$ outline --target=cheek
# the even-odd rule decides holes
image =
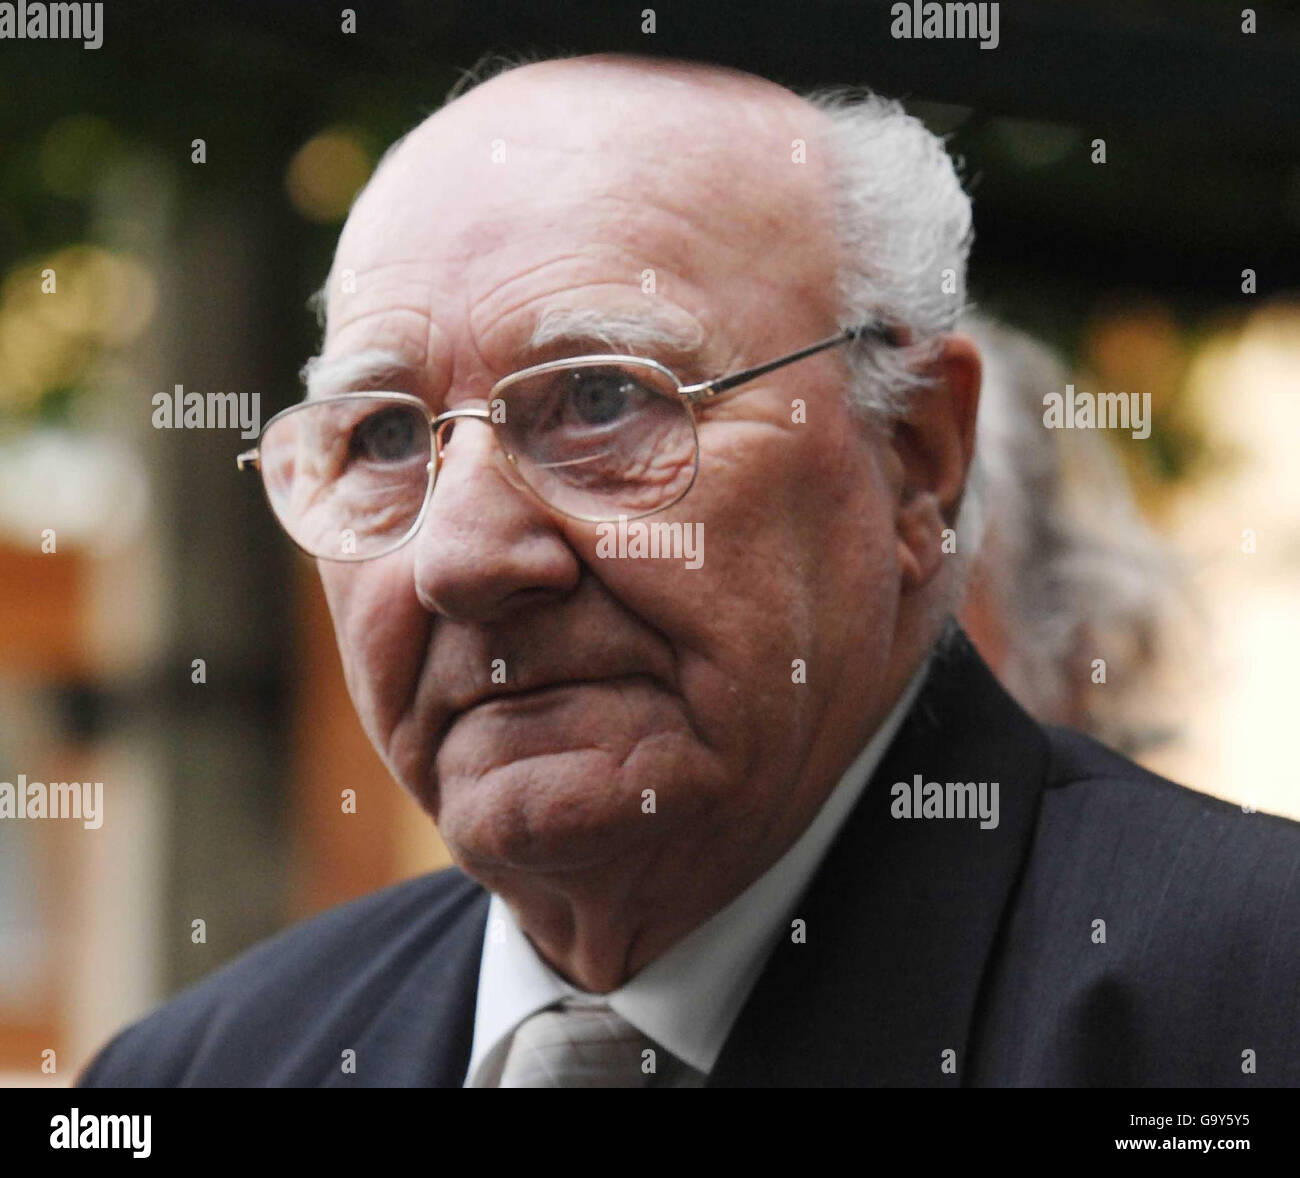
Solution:
[[[857,662],[867,683],[882,671],[892,641],[901,584],[896,529],[895,497],[879,451],[863,440],[848,421],[838,444],[817,446],[805,457],[810,469],[824,472],[805,491],[805,516],[816,521],[814,540],[821,555],[816,567],[820,622],[818,630],[824,660],[844,663],[847,652],[856,652],[848,661]]]
[[[888,589],[893,558],[885,482],[868,447],[854,439],[826,444],[837,432],[826,429],[735,428],[729,425],[713,431],[695,488],[681,504],[655,519],[695,529],[701,567],[687,570],[681,560],[599,559],[591,539],[570,538],[592,572],[627,609],[663,635],[673,648],[681,688],[697,726],[721,752],[746,751],[797,735],[827,705],[822,690],[828,678],[812,671],[842,657],[848,643],[859,649],[866,635],[886,628],[892,601]]]
[[[430,616],[421,608],[414,594],[409,554],[398,552],[389,558],[357,566],[321,565],[321,576],[334,627],[348,688],[366,731],[380,747],[384,747],[416,687],[429,640]]]

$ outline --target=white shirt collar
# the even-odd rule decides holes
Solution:
[[[731,1028],[796,905],[914,703],[929,666],[928,658],[918,669],[883,723],[848,769],[802,834],[777,862],[729,904],[605,998],[613,1010],[667,1050],[705,1074],[711,1072]],[[564,997],[581,993],[542,961],[501,897],[492,894],[481,960],[472,1049],[465,1087],[496,1087],[511,1036],[524,1019]]]

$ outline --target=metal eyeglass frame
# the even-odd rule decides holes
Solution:
[[[703,382],[684,385],[670,369],[654,360],[623,354],[585,355],[541,363],[503,377],[488,393],[489,406],[513,383],[549,372],[579,366],[626,364],[648,367],[668,379],[691,411],[693,422],[697,410],[719,402],[743,385],[763,375],[826,350],[870,337],[897,347],[901,342],[896,328],[874,319],[767,362]],[[493,426],[491,409],[459,408],[432,415],[421,398],[402,392],[377,390],[341,394],[315,401],[303,401],[278,412],[263,426],[256,446],[236,456],[237,467],[241,472],[251,467],[260,469],[260,440],[280,419],[313,405],[340,400],[382,397],[418,406],[427,418],[433,443],[428,469],[428,487],[419,513],[404,536],[384,551],[363,556],[322,556],[305,548],[281,525],[293,544],[315,559],[352,563],[381,558],[402,547],[419,531],[427,513],[443,451],[445,429],[460,419],[476,419]],[[610,517],[579,516],[551,504],[521,476],[517,475],[521,487],[551,511],[586,522],[606,522]],[[656,514],[680,502],[691,490],[698,474],[698,447],[696,443],[697,467],[685,489],[670,502],[633,516],[625,513],[612,518],[634,519]],[[517,468],[517,460],[501,443],[496,429],[491,430],[508,462]],[[277,516],[263,477],[263,488],[273,515]]]

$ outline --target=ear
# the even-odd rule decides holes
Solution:
[[[977,349],[969,337],[955,334],[943,337],[934,359],[926,367],[926,385],[914,392],[906,415],[895,423],[890,443],[901,466],[902,481],[896,519],[896,531],[903,592],[915,591],[931,581],[945,555],[942,548],[943,530],[955,524],[973,454],[982,367]]]

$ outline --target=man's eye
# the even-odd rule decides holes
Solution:
[[[643,387],[622,372],[573,372],[567,391],[566,417],[570,414],[582,425],[595,426],[610,424],[626,414],[637,410],[649,394]]]
[[[411,458],[417,450],[416,424],[413,414],[404,409],[390,408],[371,414],[353,428],[350,440],[350,456],[373,462],[399,462]]]

